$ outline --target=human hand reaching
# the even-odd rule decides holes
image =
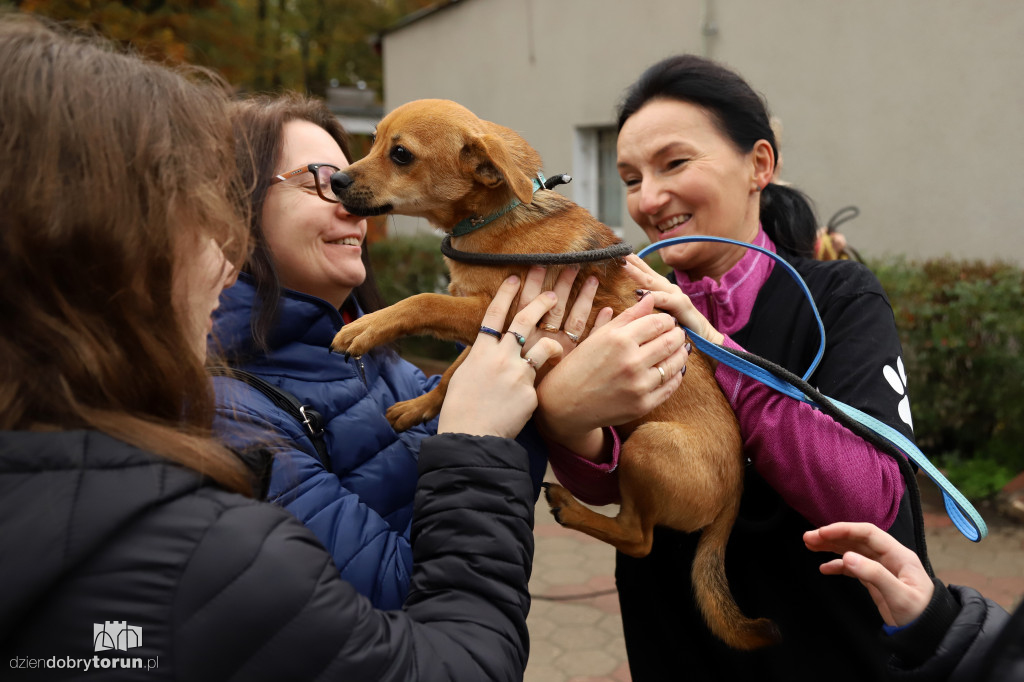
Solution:
[[[892,626],[903,626],[917,619],[930,602],[935,586],[916,553],[873,524],[841,522],[806,532],[803,537],[806,546],[813,551],[828,551],[843,555],[820,566],[820,571],[826,575],[844,575],[858,579],[867,589],[886,624]]]

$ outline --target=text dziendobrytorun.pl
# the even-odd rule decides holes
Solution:
[[[159,667],[159,657],[146,659],[139,657],[107,657],[94,655],[88,658],[65,656],[53,656],[46,658],[39,658],[17,657],[10,659],[10,669],[57,669],[80,670],[84,672],[100,669],[139,669],[152,670]]]

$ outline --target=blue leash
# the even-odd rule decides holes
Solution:
[[[927,458],[916,445],[892,427],[853,407],[822,395],[817,401],[808,396],[806,391],[781,378],[771,371],[701,337],[688,328],[684,328],[688,336],[699,350],[720,362],[790,397],[822,410],[826,401],[869,431],[893,446],[918,467],[937,485],[942,493],[947,514],[959,531],[971,541],[977,542],[988,535],[987,526],[978,512],[970,503]],[[654,251],[675,244],[700,241],[728,243],[756,250],[771,257],[781,264],[800,286],[809,302],[819,329],[820,341],[818,352],[802,378],[804,383],[817,367],[823,355],[825,347],[825,329],[809,289],[792,265],[771,251],[751,244],[724,238],[694,235],[667,239],[650,245],[636,254],[642,258]]]

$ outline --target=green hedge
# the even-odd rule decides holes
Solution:
[[[430,292],[447,293],[449,276],[440,253],[441,237],[431,234],[422,234],[417,236],[381,240],[370,247],[371,260],[380,290],[386,303],[391,304],[418,293]],[[417,363],[427,371],[440,372],[446,362],[454,360],[458,353],[453,343],[428,337],[411,337],[399,341],[396,345],[402,355]],[[440,363],[431,363],[427,360],[436,360]]]
[[[1021,351],[1024,340],[1024,270],[1012,264],[944,259],[921,262],[894,259],[869,263],[889,295],[903,346],[917,443],[969,497],[988,495],[1024,468],[1024,358]]]
[[[432,234],[425,234],[411,237],[387,239],[373,243],[369,250],[378,285],[385,300],[389,304],[416,294],[426,292],[446,292],[449,278],[440,250],[441,238]]]
[[[1024,468],[1024,318],[1024,270],[1012,264],[938,260],[917,263],[899,258],[868,262],[890,297],[902,342],[912,404],[916,439],[921,448],[969,497],[979,498],[992,492]],[[446,291],[448,276],[439,251],[440,237],[428,235],[379,241],[371,249],[373,263],[385,299],[390,303],[423,291]],[[419,338],[402,342],[401,349],[405,355],[451,360],[455,353],[451,343]],[[661,262],[653,253],[652,264]]]

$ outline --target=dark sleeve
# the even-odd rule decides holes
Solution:
[[[819,410],[788,397],[720,363],[715,376],[738,417],[745,446],[759,475],[794,509],[815,526],[850,520],[870,522],[888,531],[899,520],[904,483],[897,460]],[[852,262],[827,268],[821,263],[803,264],[826,330],[826,346],[820,364],[807,381],[828,397],[858,408],[912,438],[909,406],[899,340],[891,309],[877,280],[866,268]],[[807,364],[803,362],[805,340],[817,350],[819,339],[817,331],[796,336],[800,343],[783,344],[775,340],[745,336],[754,345],[753,350],[768,349],[770,359],[803,372],[814,354],[809,348]],[[770,293],[761,322],[774,311],[788,312],[795,329],[814,328],[811,307],[804,302],[794,309],[799,294],[796,285],[784,280],[785,287]],[[764,325],[757,332],[764,335]]]
[[[935,591],[931,601],[920,617],[910,625],[885,638],[885,644],[893,654],[889,664],[894,677],[915,682],[935,682],[947,680],[961,682],[978,682],[990,678],[981,673],[995,654],[994,647],[1008,620],[1008,615],[1001,607],[971,588],[952,586],[948,589],[939,580],[935,580]]]
[[[527,586],[532,566],[533,548],[533,488],[525,451],[515,442],[498,438],[448,434],[423,441],[419,461],[420,481],[417,489],[413,526],[414,570],[410,595],[403,608],[415,620],[435,625],[418,629],[419,671],[442,660],[455,672],[451,679],[505,680],[521,678],[527,662],[528,638],[526,623],[530,602]],[[450,679],[447,675],[429,675],[423,679]]]
[[[847,263],[842,269],[834,268],[833,278],[839,278],[818,295],[825,300],[820,304],[827,342],[822,364],[808,380],[823,393],[848,404],[885,423],[913,441],[913,433],[908,386],[910,379],[906,374],[901,345],[891,307],[880,284],[871,272],[859,264]]]
[[[403,611],[379,611],[338,576],[330,558],[309,530],[280,508],[261,503],[227,508],[210,527],[188,563],[174,603],[173,664],[183,680],[521,680],[527,659],[528,578],[532,559],[532,488],[525,451],[511,440],[443,434],[423,442],[413,527],[415,562],[411,593]]]

